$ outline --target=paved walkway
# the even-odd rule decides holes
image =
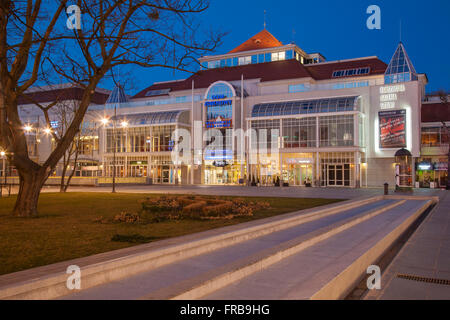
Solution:
[[[237,261],[246,261],[249,257],[300,237],[304,237],[322,228],[353,218],[371,210],[379,209],[400,201],[392,200],[381,200],[341,212],[263,236],[246,241],[187,259],[127,278],[89,289],[67,296],[66,299],[137,299],[150,297],[154,299],[167,299],[164,293],[172,291],[176,292],[183,282],[197,277],[201,278],[210,271],[218,270],[228,265],[235,265]],[[248,295],[243,298],[252,299],[258,298],[258,290],[253,286],[244,286]],[[282,290],[285,286],[280,286],[280,282],[272,282],[265,280],[264,286],[273,286],[271,293]],[[235,294],[230,294],[223,299],[241,299],[243,295]],[[309,259],[309,270],[313,264],[318,263]],[[230,272],[234,268],[230,267],[226,272]],[[247,262],[241,263],[246,266]],[[242,280],[238,283],[247,282]],[[323,262],[327,264],[329,260]],[[317,267],[317,272],[321,270]],[[255,288],[254,292],[250,288]]]
[[[450,300],[450,191],[443,191],[439,193],[440,199],[440,203],[419,227],[407,242],[392,262],[382,277],[382,289],[379,291],[372,291],[364,298],[369,299],[391,299],[432,300],[441,299]],[[405,275],[421,278],[409,279],[398,277],[398,275]],[[438,280],[446,280],[447,284],[440,284],[432,283]]]
[[[191,194],[214,195],[241,196],[289,197],[300,198],[324,198],[347,199],[353,199],[363,197],[382,195],[384,191],[382,188],[330,188],[332,187],[322,188],[290,187],[257,187],[235,186],[211,186],[189,185],[178,186],[168,185],[145,185],[125,186],[117,186],[116,191],[119,193],[137,193],[160,194]],[[74,186],[69,188],[69,192],[111,192],[111,187],[80,187]],[[429,196],[439,194],[440,190],[434,189],[414,189],[414,195],[418,195]],[[43,187],[42,192],[59,192],[59,187]],[[393,189],[389,192],[393,195]],[[14,189],[13,193],[18,191]]]
[[[415,189],[413,195],[428,196],[439,196],[441,201],[438,205],[419,227],[398,254],[383,274],[381,291],[370,291],[364,299],[450,299],[450,285],[433,283],[440,279],[450,283],[450,191],[425,189]],[[208,195],[237,195],[250,196],[320,198],[333,198],[352,199],[366,197],[382,194],[383,190],[379,188],[351,189],[347,188],[311,188],[289,187],[285,188],[267,187],[212,186],[158,186],[118,186],[118,192],[131,193],[203,194]],[[71,187],[70,192],[110,192],[111,188],[107,187],[90,188],[86,187]],[[207,298],[223,298],[227,295],[225,290],[216,296],[211,295]],[[416,281],[397,277],[400,274],[416,277]],[[46,187],[43,192],[57,192],[58,188],[50,188]]]

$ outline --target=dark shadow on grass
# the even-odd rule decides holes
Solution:
[[[163,239],[159,237],[148,237],[137,234],[127,235],[115,234],[111,239],[111,241],[116,242],[137,243],[141,244],[145,243],[149,243],[155,241]]]

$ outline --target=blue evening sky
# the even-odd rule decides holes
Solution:
[[[319,52],[325,56],[328,61],[369,56],[377,56],[388,64],[400,39],[400,20],[402,24],[402,40],[417,72],[427,74],[429,81],[427,92],[443,89],[450,90],[450,0],[343,0],[339,1],[333,0],[311,1],[289,0],[280,1],[272,0],[211,0],[211,7],[199,18],[204,27],[218,28],[229,33],[223,40],[223,44],[214,54],[226,53],[263,29],[264,10],[267,10],[267,29],[285,45],[293,40],[293,30],[295,30],[295,43],[307,53]],[[133,67],[131,71],[134,87],[126,93],[134,94],[155,82],[189,78],[189,73],[176,72],[166,69],[148,69]],[[366,12],[368,5],[378,5],[381,9],[381,30],[368,30],[365,22],[369,16]],[[114,83],[109,79],[105,79],[100,85],[111,90]]]
[[[388,64],[400,39],[400,20],[402,25],[402,40],[417,72],[427,74],[429,81],[427,92],[443,89],[450,90],[450,0],[431,0],[427,1],[411,0],[346,0],[338,1],[334,0],[310,1],[288,0],[281,1],[267,0],[252,1],[240,0],[212,0],[210,9],[202,16],[202,22],[229,32],[222,46],[217,50],[217,54],[226,53],[255,34],[263,29],[264,10],[267,10],[267,29],[284,44],[292,42],[294,29],[295,31],[295,43],[306,52],[321,52],[328,61],[376,55]],[[140,85],[137,89],[142,89],[156,81],[165,81],[188,77],[186,73],[174,73],[168,70],[152,69],[133,73]],[[369,16],[366,12],[367,7],[374,4],[381,8],[381,30],[368,30],[365,22]]]

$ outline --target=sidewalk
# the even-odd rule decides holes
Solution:
[[[440,201],[438,205],[423,222],[394,259],[388,268],[383,274],[382,279],[382,289],[379,291],[372,291],[368,293],[365,299],[395,300],[399,299],[418,300],[431,300],[442,299],[446,300],[450,299],[450,191],[443,191],[439,193]]]

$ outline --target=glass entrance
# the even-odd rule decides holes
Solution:
[[[133,165],[130,167],[130,171],[129,176],[132,177],[146,177],[147,175],[147,166],[137,166]]]
[[[327,165],[327,169],[326,171],[327,175],[327,179],[326,179],[328,187],[329,186],[350,186],[350,165],[348,164],[345,164],[341,165]]]
[[[238,164],[228,165],[223,167],[219,167],[212,165],[206,165],[204,173],[205,184],[210,185],[239,184],[240,175],[240,164],[236,163]]]
[[[289,165],[288,172],[288,179],[289,185],[294,186],[305,186],[309,184],[312,184],[313,178],[313,165]]]

